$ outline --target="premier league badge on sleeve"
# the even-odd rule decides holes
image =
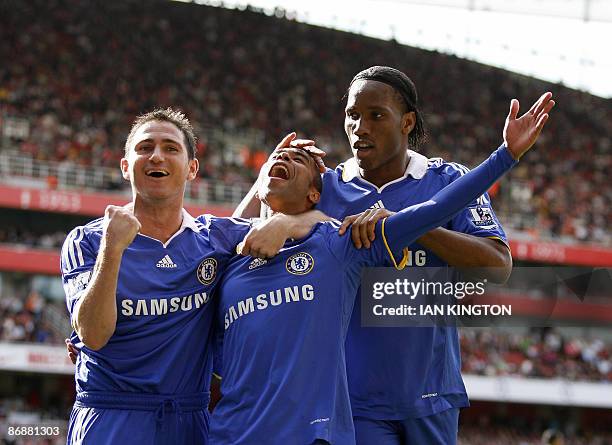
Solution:
[[[484,229],[498,227],[493,217],[492,211],[490,207],[482,206],[468,208],[470,212],[472,218],[472,222],[477,226]]]
[[[214,280],[216,276],[217,267],[217,263],[216,259],[212,258],[205,258],[200,264],[197,270],[197,277],[200,283],[206,285],[210,285]]]
[[[300,252],[289,257],[286,262],[286,268],[289,273],[296,275],[304,275],[309,273],[312,269],[314,265],[314,261],[313,257],[309,254],[305,252]]]

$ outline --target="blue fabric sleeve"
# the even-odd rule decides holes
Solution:
[[[481,237],[496,238],[507,245],[507,237],[493,209],[491,199],[487,193],[484,193],[452,218],[452,219],[445,227],[451,230]],[[450,179],[449,183],[456,180],[470,171],[468,168],[460,164],[451,162],[444,164],[443,172]]]
[[[442,225],[463,209],[471,202],[487,191],[490,186],[514,166],[518,163],[510,154],[505,145],[502,145],[486,160],[473,170],[467,173],[438,192],[428,201],[408,207],[388,218],[384,221],[383,238],[397,259],[401,259],[402,248],[409,245],[422,235],[432,229]]]
[[[85,227],[81,226],[72,230],[68,235],[63,245],[60,259],[63,284],[66,297],[66,304],[72,321],[73,312],[77,301],[78,301],[87,287],[92,275],[97,256],[97,251],[94,251],[88,240]]]
[[[224,217],[217,217],[209,215],[202,215],[197,219],[210,229],[209,234],[212,246],[220,252],[224,252],[231,256],[235,255],[235,248],[244,238],[252,227],[251,220],[242,218]]]

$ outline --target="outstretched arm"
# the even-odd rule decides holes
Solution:
[[[484,162],[434,195],[430,200],[407,208],[383,220],[382,231],[387,245],[401,248],[410,244],[423,234],[436,227],[443,225],[472,201],[482,194],[497,180],[517,163],[507,147],[503,144]]]
[[[383,220],[383,236],[387,237],[387,243],[391,246],[406,246],[428,231],[443,224],[480,195],[484,193],[489,187],[515,164],[534,144],[549,117],[549,113],[556,103],[552,99],[552,93],[548,92],[541,96],[525,114],[518,119],[519,104],[518,100],[512,99],[503,132],[504,144],[485,161],[473,170],[452,183],[437,193],[431,200],[408,208],[388,218],[387,225],[385,233],[385,220]]]

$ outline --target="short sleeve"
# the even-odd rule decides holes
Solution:
[[[245,237],[253,225],[250,219],[226,217],[226,218],[207,215],[198,217],[199,222],[203,223],[209,230],[210,239],[215,249],[229,254],[234,256],[236,247]]]
[[[72,321],[73,311],[77,302],[81,297],[88,285],[91,278],[97,255],[97,251],[93,249],[85,227],[77,227],[70,232],[63,244],[60,260],[63,284],[66,297],[66,303]]]

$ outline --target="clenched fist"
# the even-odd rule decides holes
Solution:
[[[107,247],[119,252],[123,252],[132,242],[141,228],[141,224],[134,215],[132,205],[129,204],[123,207],[111,205],[106,207],[103,225],[103,239]]]

